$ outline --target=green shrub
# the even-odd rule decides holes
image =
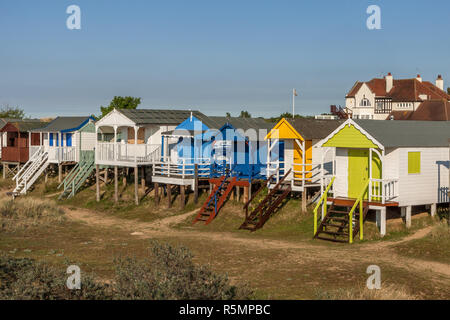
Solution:
[[[189,250],[183,247],[173,247],[167,244],[161,244],[153,241],[150,258],[139,260],[130,258],[116,259],[116,276],[115,285],[116,297],[120,299],[165,299],[174,300],[181,299],[198,300],[247,299],[252,293],[245,287],[237,287],[229,284],[228,276],[215,274],[207,266],[196,266],[192,261],[192,255]]]
[[[192,261],[192,256],[187,248],[176,248],[169,245],[154,242],[151,251],[151,257],[139,260],[132,258],[123,258],[115,260],[116,275],[111,284],[96,281],[92,275],[81,273],[81,290],[69,290],[66,286],[66,281],[69,275],[63,270],[59,270],[50,265],[28,259],[17,259],[4,256],[0,256],[0,299],[31,300],[75,300],[138,299],[142,300],[183,299],[195,300],[206,299],[248,299],[252,292],[246,287],[231,286],[227,276],[215,274],[205,266],[196,266]]]
[[[107,299],[111,297],[110,289],[107,285],[95,282],[92,276],[81,274],[81,278],[82,286],[81,290],[69,290],[66,286],[66,280],[69,275],[64,272],[44,263],[38,262],[28,259],[18,259],[2,256],[0,259],[0,299],[5,300],[9,299],[15,300],[88,300]]]

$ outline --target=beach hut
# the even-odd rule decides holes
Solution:
[[[25,163],[29,160],[29,150],[31,146],[40,145],[40,136],[36,133],[30,134],[30,130],[42,127],[49,123],[40,120],[32,119],[28,119],[26,120],[16,120],[6,123],[0,130],[2,138],[1,143],[1,160],[3,167],[3,179],[9,174],[15,175],[19,170],[21,165]]]
[[[160,161],[162,157],[166,157],[169,153],[167,137],[162,136],[162,133],[173,130],[191,114],[199,115],[199,111],[179,110],[153,109],[115,109],[96,122],[96,131],[97,135],[96,144],[95,163],[97,167],[97,198],[98,202],[100,198],[99,181],[99,177],[98,173],[101,166],[108,166],[114,168],[115,201],[118,201],[118,187],[117,180],[119,167],[126,173],[130,167],[134,169],[135,187],[135,203],[139,203],[138,191],[139,177],[138,171],[140,170],[142,188],[145,190],[146,168],[152,168],[156,161]]]
[[[377,223],[383,236],[386,232],[386,211],[388,207],[400,207],[402,215],[405,219],[408,228],[411,224],[412,207],[425,205],[430,207],[432,216],[436,213],[436,205],[449,202],[448,192],[449,184],[449,152],[448,139],[450,135],[450,122],[446,121],[435,122],[427,121],[390,121],[356,120],[348,119],[321,142],[321,146],[336,148],[335,170],[331,181],[328,185],[318,205],[322,205],[322,215],[315,220],[315,237],[351,242],[358,232],[363,237],[363,223],[369,209],[377,210]],[[333,229],[333,224],[338,226]],[[316,215],[319,207],[315,211]]]
[[[50,166],[57,168],[58,172],[58,181],[62,183],[62,177],[63,167],[76,165],[80,160],[82,151],[93,151],[95,146],[95,132],[81,132],[87,126],[92,126],[95,120],[92,116],[76,117],[58,117],[49,123],[44,127],[30,130],[30,135],[39,134],[39,145],[31,145],[29,149],[29,159],[16,175],[13,179],[16,181],[16,187],[12,194],[16,196],[22,194],[26,194],[28,190],[45,170]]]

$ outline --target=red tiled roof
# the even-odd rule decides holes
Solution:
[[[443,100],[429,100],[421,103],[416,111],[393,111],[387,118],[388,121],[393,115],[394,120],[409,120],[432,121],[450,121],[450,102]]]
[[[393,80],[393,88],[388,92],[386,92],[386,80],[384,79],[375,78],[365,83],[369,86],[369,87],[376,97],[384,97],[391,98],[393,102],[412,101],[424,101],[418,96],[425,95],[431,100],[442,99],[450,100],[450,95],[441,90],[431,83],[426,81],[421,82],[416,79],[405,79]],[[361,87],[364,82],[356,82],[353,87],[347,95],[347,97],[354,97]]]

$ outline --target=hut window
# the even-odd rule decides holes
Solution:
[[[409,152],[408,155],[408,174],[420,174],[421,168],[421,156],[420,152]]]

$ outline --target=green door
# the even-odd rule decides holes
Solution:
[[[348,198],[357,198],[360,194],[363,188],[367,182],[369,178],[369,150],[365,149],[348,149]],[[365,197],[367,200],[367,193]]]

